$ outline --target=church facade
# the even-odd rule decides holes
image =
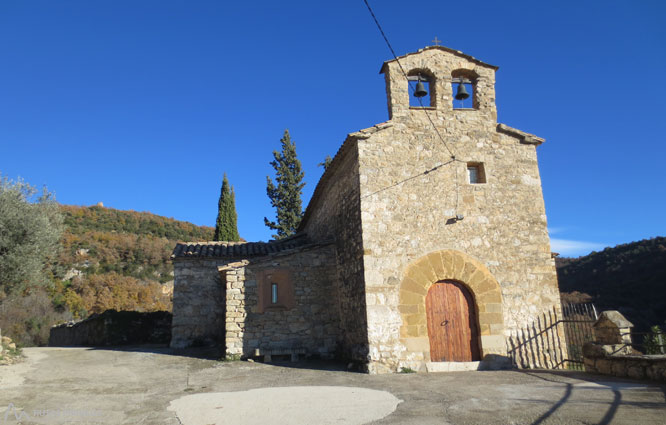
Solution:
[[[398,372],[404,366],[418,371],[440,363],[473,364],[484,359],[508,356],[507,338],[531,324],[543,312],[561,309],[554,261],[551,255],[536,149],[545,139],[498,123],[494,88],[496,67],[458,51],[433,45],[384,63],[381,69],[386,81],[390,120],[348,135],[318,183],[296,236],[282,241],[247,243],[178,243],[172,255],[175,273],[172,340],[174,348],[213,341],[222,342],[228,355],[249,357],[274,353],[298,353],[326,357],[339,356],[359,363],[370,373]],[[408,85],[425,87],[427,94],[416,104]],[[470,94],[466,104],[454,98],[461,93],[462,88]]]

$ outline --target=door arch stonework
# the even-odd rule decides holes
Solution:
[[[405,270],[403,279],[400,287],[398,308],[402,321],[400,329],[400,340],[406,349],[408,358],[413,353],[422,353],[424,361],[430,361],[430,344],[428,335],[426,311],[426,297],[431,286],[439,281],[448,280],[461,282],[469,291],[473,297],[478,319],[478,327],[480,334],[480,351],[482,359],[487,354],[506,354],[501,290],[498,282],[482,263],[468,255],[456,250],[443,250],[430,253],[410,263]]]

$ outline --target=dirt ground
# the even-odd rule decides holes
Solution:
[[[136,347],[119,349],[58,348],[30,348],[23,350],[27,357],[24,363],[0,367],[0,423],[111,424],[295,424],[461,424],[666,424],[666,385],[580,373],[547,371],[515,371],[372,375],[344,371],[341,365],[317,362],[285,363],[277,365],[243,362],[220,362],[204,358],[204,353],[196,351],[175,353],[165,348]]]

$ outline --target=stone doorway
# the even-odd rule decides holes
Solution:
[[[468,362],[480,360],[478,321],[473,297],[467,288],[459,282],[452,280],[442,280],[431,286],[426,297],[426,309],[427,323],[430,346],[430,356],[432,362]]]
[[[426,305],[426,298],[432,286],[444,281],[464,282],[463,286],[469,293],[468,305],[473,306],[477,327],[477,354],[481,359],[490,354],[506,355],[506,343],[504,332],[501,289],[498,282],[483,264],[473,257],[456,250],[442,250],[432,252],[413,261],[404,269],[400,290],[398,309],[401,316],[400,341],[405,348],[404,357],[413,364],[417,362],[439,366],[447,365],[458,367],[468,362],[441,362],[431,358],[431,352]]]

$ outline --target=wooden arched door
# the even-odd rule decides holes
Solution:
[[[436,283],[431,286],[426,297],[426,309],[428,332],[430,344],[431,361],[436,362],[445,361],[458,362],[475,361],[480,360],[479,337],[475,305],[471,294],[463,285],[456,281],[444,280]]]

